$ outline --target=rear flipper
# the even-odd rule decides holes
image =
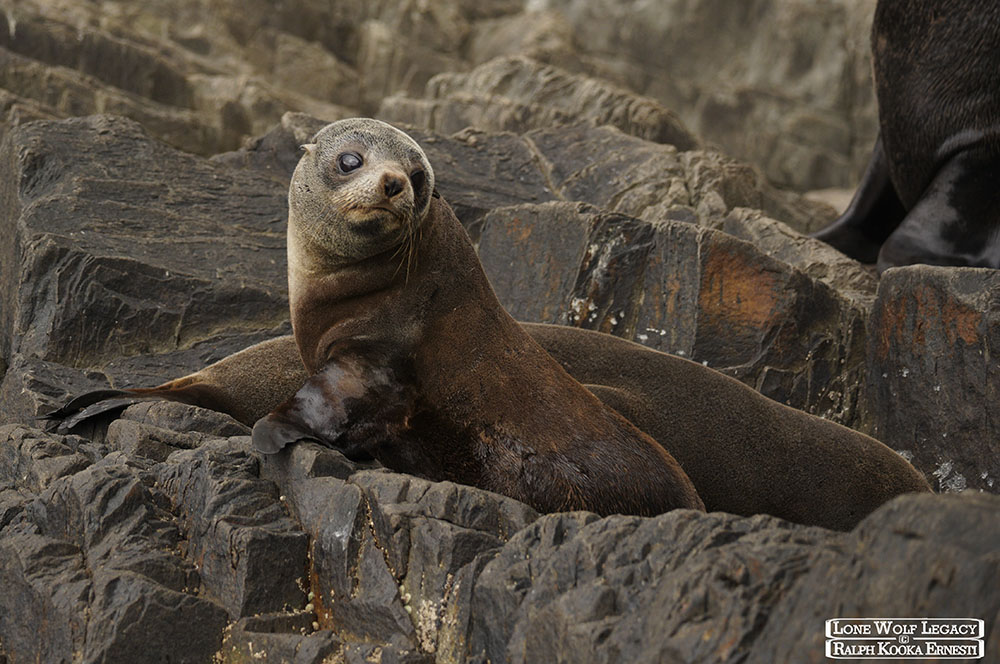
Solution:
[[[46,429],[51,432],[66,434],[71,432],[79,426],[105,414],[115,414],[136,403],[147,401],[155,401],[166,400],[204,407],[221,412],[230,413],[231,409],[219,390],[205,383],[191,382],[178,387],[177,384],[188,379],[179,379],[154,388],[138,388],[125,390],[113,389],[96,390],[82,394],[72,399],[60,408],[39,417],[39,419],[47,420]]]
[[[350,459],[376,458],[379,444],[388,439],[394,439],[407,428],[414,401],[414,390],[411,382],[404,379],[401,371],[394,370],[386,363],[374,361],[357,353],[332,360],[304,383],[297,393],[254,424],[252,436],[254,447],[262,453],[272,454],[299,440],[312,439],[340,451]]]
[[[871,158],[856,192],[847,210],[837,220],[812,236],[829,244],[843,253],[864,263],[874,263],[879,255],[880,247],[899,225],[907,214],[890,179],[888,163],[880,137],[876,142]]]
[[[939,170],[914,207],[881,248],[878,258],[879,273],[891,267],[920,263],[936,265],[959,265],[979,267],[1000,268],[1000,186],[997,181],[998,158],[988,147],[976,146],[952,156]]]
[[[128,406],[141,401],[155,399],[155,397],[144,396],[126,390],[104,389],[85,393],[74,398],[58,409],[37,418],[47,420],[46,431],[62,434],[67,434],[81,424],[105,413],[112,413],[123,410]]]

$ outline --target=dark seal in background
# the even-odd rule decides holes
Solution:
[[[1000,268],[1000,4],[994,0],[881,0],[876,7],[872,33],[873,69],[879,109],[880,135],[868,167],[849,208],[838,220],[815,236],[858,260],[877,263],[880,272],[890,267],[919,263]]]

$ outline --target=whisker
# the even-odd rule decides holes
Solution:
[[[417,266],[418,250],[422,236],[422,225],[412,226],[408,229],[409,247],[407,262],[407,279],[412,265],[412,269],[416,270]]]
[[[404,249],[405,245],[405,238],[404,241],[400,243],[395,252],[391,255],[390,260],[397,257]]]
[[[408,253],[408,235],[406,236],[392,256],[394,258],[404,252]],[[404,253],[400,258],[400,260],[393,274],[394,279],[404,264],[404,258],[406,254]],[[407,277],[408,279],[408,272]]]

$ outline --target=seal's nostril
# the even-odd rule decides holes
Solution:
[[[392,175],[385,175],[383,178],[383,184],[386,197],[392,198],[402,192],[405,186],[405,182],[399,177]]]

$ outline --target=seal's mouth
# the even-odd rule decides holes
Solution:
[[[357,221],[381,220],[385,221],[392,220],[400,224],[405,222],[406,216],[403,212],[391,206],[387,205],[378,204],[376,205],[355,205],[348,208],[347,209]]]
[[[356,206],[355,210],[356,209],[360,211],[383,211],[397,216],[400,214],[399,211],[387,205],[368,205],[366,206]]]
[[[419,224],[413,222],[413,208],[406,206],[402,209],[391,204],[383,203],[370,204],[364,203],[342,208],[342,212],[349,220],[350,230],[356,235],[371,241],[380,243],[386,241],[390,242],[395,248],[391,259],[399,258],[398,271],[405,269],[407,280],[411,271],[415,268],[418,239],[420,232]]]

